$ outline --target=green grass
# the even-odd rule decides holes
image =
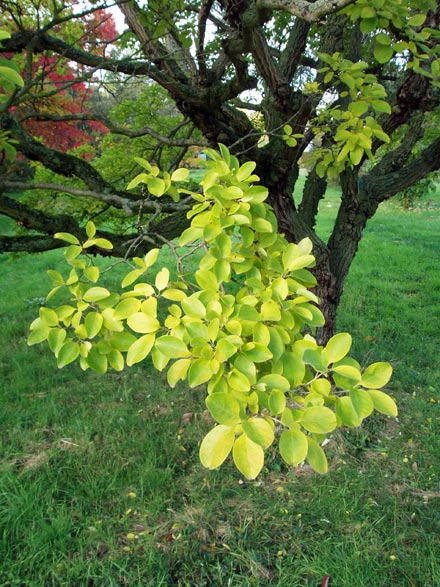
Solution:
[[[34,256],[0,256],[0,339],[0,587],[97,587],[320,586],[323,576],[330,575],[333,587],[435,587],[440,585],[440,414],[438,384],[440,377],[440,272],[440,197],[406,213],[393,203],[383,206],[369,225],[348,279],[338,323],[354,335],[354,353],[360,361],[390,360],[396,370],[390,388],[401,409],[398,421],[375,415],[362,429],[336,434],[327,451],[331,462],[330,473],[322,478],[306,469],[291,472],[272,454],[263,475],[255,482],[243,482],[230,464],[215,472],[204,471],[198,462],[198,443],[208,427],[203,410],[203,393],[181,386],[170,392],[162,374],[156,374],[148,364],[103,377],[70,366],[60,371],[46,348],[25,346],[28,326],[49,286],[46,269],[63,267],[60,250]],[[327,218],[319,229],[327,232],[338,201],[336,190],[322,203]]]

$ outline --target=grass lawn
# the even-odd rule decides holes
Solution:
[[[48,348],[26,346],[27,329],[50,285],[45,269],[64,270],[61,250],[29,257],[0,255],[0,587],[75,587],[246,586],[318,587],[325,576],[331,576],[331,587],[438,587],[440,583],[440,301],[440,196],[436,196],[405,212],[393,203],[385,204],[370,223],[348,279],[339,318],[339,329],[351,331],[356,342],[353,354],[361,363],[387,359],[396,371],[389,389],[401,407],[398,420],[374,415],[362,429],[337,433],[326,449],[331,463],[329,475],[321,477],[306,469],[290,470],[275,456],[269,458],[263,475],[256,482],[244,482],[230,464],[210,473],[198,463],[198,443],[209,426],[204,417],[203,390],[188,391],[183,385],[170,392],[163,377],[146,364],[102,377],[73,366],[58,370]],[[319,230],[326,235],[337,208],[337,192],[333,189],[322,204],[326,213]]]

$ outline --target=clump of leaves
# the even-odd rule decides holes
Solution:
[[[311,240],[305,239],[297,244],[289,243],[278,232],[274,213],[265,201],[269,192],[254,174],[255,162],[241,164],[222,144],[219,152],[208,149],[207,171],[200,182],[201,193],[180,187],[188,177],[188,170],[180,169],[170,175],[142,160],[138,160],[144,170],[128,187],[143,183],[151,194],[159,198],[167,194],[175,199],[190,196],[194,203],[188,214],[192,225],[181,235],[178,248],[172,245],[178,264],[190,246],[203,252],[193,277],[171,280],[169,268],[164,267],[149,277],[160,251],[152,248],[143,258],[133,258],[133,266],[121,282],[121,291],[111,291],[99,285],[100,270],[87,251],[93,245],[111,249],[111,242],[96,236],[94,224],[89,222],[86,228],[88,239],[83,244],[72,234],[62,233],[55,235],[69,244],[64,255],[72,270],[67,278],[55,271],[48,272],[55,284],[47,300],[61,289],[69,296],[66,303],[54,308],[44,306],[31,326],[29,345],[47,341],[61,368],[78,358],[82,368],[105,373],[109,367],[120,370],[151,357],[156,370],[167,372],[168,383],[172,388],[182,379],[192,388],[206,384],[206,406],[217,424],[200,443],[200,460],[209,470],[219,467],[231,453],[236,466],[245,477],[253,480],[264,466],[265,450],[277,442],[281,456],[288,465],[297,466],[306,460],[317,472],[326,473],[328,464],[321,444],[338,426],[358,427],[375,409],[390,416],[397,416],[396,403],[380,389],[387,384],[393,369],[388,363],[377,362],[362,370],[358,362],[348,356],[352,337],[347,333],[336,334],[324,347],[319,345],[310,333],[324,322],[316,297],[310,290],[317,283],[308,268],[314,265]],[[168,303],[163,321],[158,314],[158,300]]]

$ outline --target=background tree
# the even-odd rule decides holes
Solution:
[[[429,125],[430,116],[439,107],[439,2],[433,1],[339,0],[335,1],[235,0],[174,1],[137,3],[116,0],[130,30],[112,44],[118,48],[117,56],[96,48],[83,31],[85,17],[105,8],[105,3],[85,11],[74,4],[26,5],[25,11],[6,0],[0,0],[0,6],[9,16],[11,38],[4,41],[4,50],[30,63],[44,55],[56,55],[59,63],[74,64],[80,78],[90,80],[101,71],[112,72],[111,80],[99,75],[101,91],[118,76],[125,80],[135,77],[160,85],[181,114],[176,125],[162,132],[150,124],[141,125],[144,94],[137,95],[125,121],[97,114],[70,114],[70,118],[97,119],[115,135],[132,138],[146,136],[181,153],[189,146],[225,144],[243,161],[254,160],[262,184],[267,186],[280,231],[292,242],[308,237],[313,241],[319,295],[327,323],[324,339],[334,331],[336,312],[347,275],[368,219],[372,217],[381,203],[440,167],[440,136]],[[124,256],[146,225],[149,232],[135,254],[141,254],[165,238],[177,236],[187,226],[185,202],[157,204],[142,192],[132,193],[124,189],[107,166],[72,153],[65,154],[48,146],[28,132],[14,110],[30,96],[39,81],[28,66],[24,86],[2,103],[1,126],[17,141],[20,154],[57,174],[57,181],[43,184],[0,180],[3,195],[6,189],[32,190],[39,187],[91,199],[110,210],[118,210],[132,218],[132,228],[109,235],[115,246],[113,254]],[[42,214],[20,200],[1,195],[0,212],[44,234],[65,230],[84,239],[84,228],[71,216]],[[315,230],[318,211],[329,178],[339,177],[343,196],[329,240],[324,241]],[[0,250],[41,250],[58,245],[44,235],[1,238]],[[299,174],[299,159],[312,148],[312,165],[302,194],[292,197]],[[177,156],[164,163],[171,169],[179,162]],[[153,213],[153,219],[147,223],[143,216]]]
[[[9,106],[15,117],[29,134],[38,138],[46,145],[64,152],[90,141],[94,134],[108,132],[104,126],[92,120],[87,122],[77,119],[79,115],[89,112],[88,102],[93,92],[89,82],[90,75],[81,65],[70,62],[53,53],[47,52],[36,54],[29,50],[26,54],[17,55],[5,53],[5,57],[12,59],[21,70],[21,74],[26,81],[28,86],[24,95]],[[58,27],[58,33],[71,42],[79,42],[83,48],[97,55],[105,55],[106,48],[117,35],[112,16],[100,9],[94,12],[85,14],[82,22],[73,24],[69,19],[63,18]],[[30,3],[23,3],[17,14],[5,9],[9,27],[12,31],[16,27],[34,26],[36,18],[43,27],[49,15],[44,3],[37,8]]]

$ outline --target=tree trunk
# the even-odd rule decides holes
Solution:
[[[320,300],[319,307],[325,319],[325,324],[321,327],[317,329],[316,336],[317,340],[320,345],[325,345],[328,341],[336,332],[336,319],[342,291],[335,276],[331,273],[329,269],[318,264],[313,272],[317,280],[317,285],[315,289],[316,294]]]
[[[361,190],[357,170],[347,169],[340,176],[342,196],[341,201],[334,227],[328,242],[328,259],[323,259],[317,256],[317,268],[315,273],[318,280],[317,293],[321,301],[320,306],[326,320],[325,326],[320,330],[319,335],[320,344],[325,344],[336,332],[336,318],[340,302],[343,294],[346,277],[348,276],[351,265],[358,250],[359,244],[368,221],[376,212],[380,201],[377,194],[381,192],[379,185],[375,191],[368,194]]]

